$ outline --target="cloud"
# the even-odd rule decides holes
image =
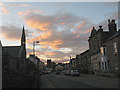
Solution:
[[[21,16],[25,16],[30,14],[31,13],[39,14],[43,12],[42,10],[36,9],[29,9],[27,10],[25,11],[27,12],[18,12],[18,15]]]
[[[66,53],[64,53],[60,51],[46,51],[48,52],[44,52],[43,55],[47,58],[51,58],[53,60],[51,61],[60,62],[63,61],[61,62],[68,60],[69,60],[69,56],[66,57]]]
[[[118,2],[103,2],[99,4],[102,4],[108,7],[114,7],[118,5]]]
[[[2,32],[2,37],[3,37],[7,40],[17,41],[21,41],[20,40],[22,33],[22,28],[18,28],[18,27],[11,25],[13,26],[2,26],[0,27],[2,31],[1,34]],[[26,36],[30,36],[29,35],[30,32],[27,30],[25,30],[26,34]]]
[[[114,19],[115,19],[117,24],[118,20],[118,11],[114,12],[111,13],[113,14],[109,13],[104,16],[108,16],[109,14],[109,17],[104,20],[97,25],[95,25],[97,29],[98,29],[98,28],[101,24],[103,26],[103,30],[108,30],[108,19],[111,19],[109,20]]]
[[[3,13],[8,14],[10,13],[7,8],[3,6],[2,8],[1,6],[1,8],[3,12]]]
[[[31,5],[27,4],[23,4],[23,5],[20,6],[22,7],[29,7]]]
[[[48,48],[48,46],[41,46],[41,48]]]
[[[10,6],[13,7],[18,7],[16,8],[21,7],[29,7],[31,5],[29,4],[23,4],[19,3],[21,4],[15,3],[10,3]]]
[[[50,37],[52,34],[51,32],[42,32],[44,33],[40,33],[41,34],[33,38],[27,40],[27,42],[32,44],[34,40],[35,41],[41,41],[46,39]],[[33,32],[33,33],[32,36],[34,36],[36,35],[33,35],[35,33],[35,34],[39,34],[37,33]]]
[[[68,55],[75,55],[83,50],[88,49],[88,45],[87,40],[89,36],[91,30],[91,26],[93,26],[93,24],[92,23],[87,21],[86,19],[82,18],[81,18],[70,13],[64,13],[60,14],[58,13],[51,15],[42,15],[42,13],[38,13],[40,14],[34,12],[30,12],[26,11],[27,12],[21,12],[21,16],[25,19],[24,20],[28,27],[29,27],[35,30],[33,34],[33,38],[27,40],[27,43],[31,45],[32,45],[33,41],[37,41],[41,42],[39,44],[40,47],[38,47],[36,46],[36,54],[37,55],[43,59],[51,58],[52,59],[58,62],[61,61],[59,62],[66,60],[64,61],[68,60]],[[37,35],[37,36],[35,35],[36,33]],[[19,14],[20,16],[20,13]],[[75,32],[77,33],[74,33]],[[38,33],[40,34],[37,34]],[[61,50],[62,49],[64,50]],[[64,51],[65,50],[67,51]]]
[[[0,3],[0,6],[4,5],[2,4],[4,3]]]
[[[0,15],[3,11],[4,14],[9,14],[10,13],[7,7],[4,7],[6,6],[2,3],[0,3]]]
[[[27,56],[28,58],[30,54],[33,54],[33,50],[28,47],[26,48]]]
[[[25,12],[20,12],[17,14],[23,16],[24,19],[26,23],[30,28],[37,29],[42,30],[40,31],[53,30],[58,29],[60,27],[67,27],[65,28],[70,27],[71,27],[75,24],[73,23],[79,22],[79,18],[78,20],[77,16],[75,16],[69,13],[63,14],[46,15],[42,15],[41,13],[36,13],[35,10],[36,10],[35,8],[33,12],[32,12],[28,10]]]
[[[21,15],[19,12],[19,15],[23,17],[24,20],[28,27],[29,27],[32,29],[34,29],[34,33],[32,33],[33,38],[28,39],[27,41],[28,43],[26,44],[32,45],[33,43],[33,41],[37,41],[41,42],[36,47],[36,55],[38,55],[44,60],[48,58],[50,58],[54,61],[59,62],[65,62],[69,60],[68,56],[72,55],[74,56],[81,53],[89,48],[88,39],[89,37],[93,26],[98,27],[99,25],[103,25],[105,26],[103,27],[107,27],[107,20],[106,20],[102,22],[97,25],[94,24],[90,22],[86,19],[82,17],[81,18],[70,13],[58,13],[51,15],[43,15],[43,13],[39,13],[28,11],[24,12],[21,12]],[[113,17],[117,18],[116,14],[114,12],[114,15],[111,15],[110,18],[114,18]]]
[[[53,40],[51,41],[40,41],[40,43],[38,44],[42,45],[46,45],[50,46],[51,49],[59,49],[58,45],[60,45],[64,42],[61,40]]]

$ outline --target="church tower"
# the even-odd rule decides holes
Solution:
[[[25,34],[24,25],[23,27],[21,40],[21,46],[25,45],[24,46],[27,44],[26,43]]]
[[[23,49],[24,57],[25,59],[26,57],[26,43],[25,30],[23,25],[22,35],[21,40],[21,47],[23,47],[24,51]]]

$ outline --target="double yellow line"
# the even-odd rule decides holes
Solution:
[[[47,80],[48,83],[51,89],[52,88],[55,90],[55,89],[51,83]]]
[[[53,88],[55,90],[55,89],[48,79],[45,77],[44,77],[47,81],[50,88]]]

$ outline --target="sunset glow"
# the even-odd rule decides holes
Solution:
[[[61,3],[50,2],[52,3],[45,2],[47,3],[39,2],[23,2],[19,3],[15,2],[3,2],[5,3],[0,3],[0,9],[1,11],[0,16],[3,16],[2,21],[0,24],[0,29],[2,29],[2,37],[1,41],[3,46],[12,45],[10,46],[20,45],[20,40],[22,32],[22,27],[24,26],[25,28],[27,52],[27,57],[31,54],[33,53],[33,43],[34,41],[38,41],[40,42],[36,44],[35,49],[35,53],[42,61],[46,62],[49,57],[53,60],[51,61],[68,63],[69,61],[69,57],[70,55],[74,57],[81,52],[88,49],[88,39],[90,35],[90,33],[93,27],[99,28],[99,24],[103,26],[104,30],[107,30],[107,24],[108,19],[114,18],[117,22],[118,15],[117,10],[118,12],[118,8],[117,3],[101,2],[102,3],[92,2],[94,3],[87,2]]]

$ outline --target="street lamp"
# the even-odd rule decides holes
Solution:
[[[35,43],[39,43],[39,41],[34,41],[33,44],[33,55],[35,55]]]

